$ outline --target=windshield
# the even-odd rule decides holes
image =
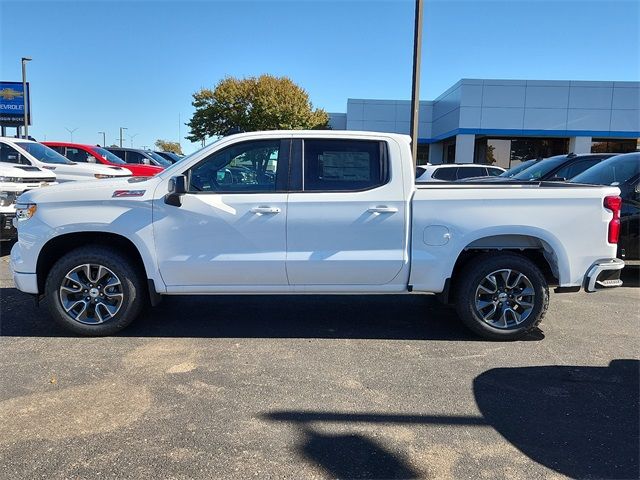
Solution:
[[[527,181],[534,181],[543,177],[564,163],[568,155],[561,155],[548,158],[538,162],[530,167],[513,176],[512,179]]]
[[[44,163],[53,164],[75,164],[72,162],[54,150],[42,144],[33,142],[15,142],[15,144],[27,152],[36,159]]]
[[[579,183],[605,185],[620,185],[625,183],[632,178],[640,174],[640,153],[634,153],[632,154],[616,156],[599,163],[571,179],[570,183]]]
[[[512,177],[519,173],[528,168],[538,161],[535,159],[525,161],[518,165],[504,172],[499,175],[501,177]]]
[[[111,163],[116,164],[127,164],[123,160],[114,154],[100,147],[92,147],[95,152],[99,154]]]
[[[145,153],[156,161],[161,165],[164,167],[172,166],[172,162],[164,158],[156,153],[152,151],[145,151]]]

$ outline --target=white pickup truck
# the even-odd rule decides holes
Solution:
[[[473,331],[489,339],[517,339],[538,325],[547,310],[550,285],[561,291],[593,290],[618,286],[623,262],[615,258],[620,206],[617,187],[546,183],[508,184],[438,183],[415,186],[409,136],[394,134],[330,131],[272,131],[230,135],[178,162],[150,179],[112,180],[90,184],[83,182],[29,192],[21,197],[17,219],[19,238],[11,253],[12,274],[18,289],[46,299],[54,319],[77,334],[110,335],[129,325],[148,301],[154,306],[162,295],[207,294],[291,294],[434,293],[456,306],[459,316]]]
[[[13,222],[16,215],[16,201],[19,195],[29,190],[56,184],[56,175],[52,172],[32,166],[13,165],[0,162],[0,241],[7,241],[14,240],[17,236],[17,232]],[[0,159],[3,153],[2,147],[0,145]]]
[[[126,177],[132,177],[131,171],[122,167],[88,163],[77,163],[71,161],[46,145],[30,140],[16,138],[0,137],[0,147],[1,153],[0,162],[34,166],[46,170],[55,171],[58,183],[96,179],[106,179]]]

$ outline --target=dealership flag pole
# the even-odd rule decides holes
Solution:
[[[415,15],[414,40],[412,99],[412,108],[411,115],[410,130],[412,145],[412,154],[414,166],[415,168],[417,161],[418,138],[419,124],[419,109],[420,105],[419,100],[420,74],[421,51],[422,35],[423,5],[422,0],[416,0]]]
[[[23,107],[24,127],[24,131],[23,138],[28,139],[28,103],[30,99],[27,98],[28,96],[26,77],[26,63],[32,60],[30,57],[22,57],[21,61],[22,67],[22,72],[23,94]]]

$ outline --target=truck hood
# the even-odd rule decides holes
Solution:
[[[28,179],[46,179],[52,182],[56,181],[56,177],[55,173],[50,171],[41,169],[33,166],[19,165],[14,165],[3,163],[0,166],[0,177],[6,177]]]
[[[131,176],[131,171],[123,167],[115,166],[109,166],[100,164],[80,163],[74,163],[73,165],[75,169],[81,170],[85,170],[94,174],[98,174],[114,176],[120,177],[123,176]],[[56,165],[51,164],[52,167],[56,167]]]
[[[117,200],[122,198],[146,200],[152,197],[154,191],[160,179],[153,177],[149,178],[143,177],[130,177],[117,179],[81,181],[64,183],[45,188],[31,190],[21,195],[19,203],[29,203],[44,204],[48,203],[98,201]]]

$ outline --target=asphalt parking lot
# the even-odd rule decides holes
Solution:
[[[552,295],[550,310],[540,330],[521,342],[497,343],[478,340],[459,325],[453,312],[426,296],[172,297],[118,336],[109,338],[76,338],[52,325],[45,309],[35,307],[32,298],[15,290],[9,276],[6,247],[0,260],[0,470],[2,478],[428,478],[638,478],[639,427],[638,393],[640,330],[640,282],[637,268],[624,271],[625,287],[596,294]]]

